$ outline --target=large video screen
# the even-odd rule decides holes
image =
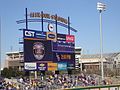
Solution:
[[[32,40],[24,39],[24,60],[25,62],[29,62],[44,61],[50,61],[54,59],[52,59],[53,57],[51,46],[51,41],[47,41],[37,40]]]

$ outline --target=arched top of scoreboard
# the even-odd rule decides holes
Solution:
[[[28,19],[28,22],[42,22],[42,19]],[[56,22],[52,20],[44,19],[43,18],[43,22],[47,22],[53,24],[55,24]],[[57,26],[58,25],[62,26],[66,28],[68,28],[68,25],[65,24],[60,22],[57,22]],[[24,23],[27,21],[24,19],[22,20],[17,21],[16,20],[17,24]],[[71,27],[70,26],[70,30],[75,31],[73,32],[77,32],[77,30]]]
[[[68,19],[62,18],[64,17],[57,16],[57,14],[53,15],[47,13],[43,13],[43,11],[39,12],[30,12],[28,15],[27,11],[27,7],[26,9],[26,19],[15,21],[18,23],[16,24],[26,23],[26,29],[28,29],[28,22],[41,22],[42,26],[42,32],[43,30],[43,22],[46,22],[51,24],[55,24],[56,26],[56,33],[57,31],[57,25],[67,28],[68,28],[68,34],[70,34],[70,30],[75,31],[73,32],[77,32],[78,31],[70,26],[70,20],[68,16]],[[28,18],[29,15],[29,20]]]

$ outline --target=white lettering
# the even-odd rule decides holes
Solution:
[[[31,31],[25,31],[25,36],[34,37],[35,36],[35,32]]]
[[[73,41],[74,40],[73,37],[68,37],[67,40]]]

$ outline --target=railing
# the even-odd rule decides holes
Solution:
[[[105,85],[101,86],[92,86],[82,87],[78,87],[65,89],[63,90],[120,90],[120,85]]]

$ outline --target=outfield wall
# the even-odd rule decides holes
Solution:
[[[63,90],[120,90],[120,85],[106,85],[102,86],[94,86],[82,87],[71,88],[65,89]]]

